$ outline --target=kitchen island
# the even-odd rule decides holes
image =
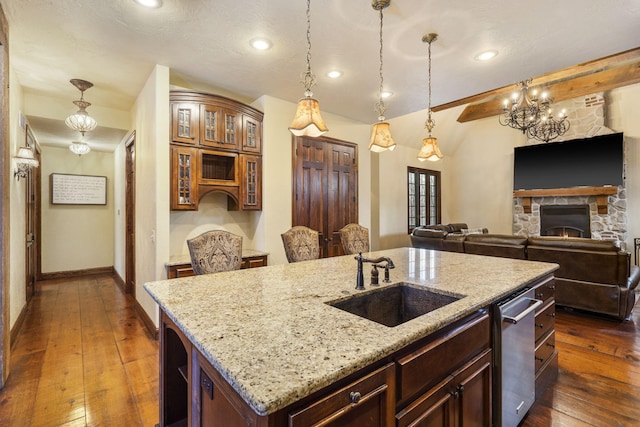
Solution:
[[[353,256],[348,256],[147,283],[144,287],[161,307],[161,425],[186,421],[193,425],[205,424],[205,419],[222,419],[231,412],[228,424],[275,425],[288,418],[290,423],[303,408],[313,407],[314,398],[333,392],[355,378],[367,380],[383,375],[386,386],[380,399],[398,404],[398,408],[410,406],[409,396],[404,396],[401,386],[396,390],[395,377],[404,375],[391,362],[407,358],[417,344],[430,337],[457,337],[459,331],[469,330],[471,341],[476,337],[489,337],[487,308],[493,303],[521,288],[550,280],[557,265],[553,264],[407,248],[402,248],[364,254],[370,259],[383,256],[393,259],[395,268],[390,271],[391,283],[382,283],[377,287],[369,285],[369,264],[365,264],[365,291],[355,291],[357,263]],[[458,299],[440,308],[394,327],[388,327],[326,304],[400,282],[411,283]],[[185,383],[185,397],[176,387],[180,380],[173,380],[173,365],[177,365]],[[490,347],[483,343],[471,356],[489,357]],[[204,394],[213,402],[221,394],[225,400],[212,406],[206,404]],[[349,392],[353,405],[359,404],[360,392]],[[395,414],[395,409],[382,415],[387,426]]]

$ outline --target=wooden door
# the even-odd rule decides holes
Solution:
[[[326,138],[294,137],[294,157],[292,226],[303,225],[320,232],[320,241],[321,257],[342,256],[343,252],[338,231],[345,225],[352,222],[358,223],[357,200],[357,144]]]
[[[135,133],[134,131],[125,145],[126,149],[126,204],[125,208],[126,212],[126,231],[125,254],[125,293],[131,293],[135,296]]]

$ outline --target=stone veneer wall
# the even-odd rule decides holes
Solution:
[[[626,191],[624,186],[619,186],[617,194],[608,196],[608,214],[598,214],[596,196],[573,196],[535,197],[531,198],[531,214],[525,214],[521,198],[514,198],[512,234],[532,236],[540,235],[540,205],[572,205],[589,204],[591,214],[591,237],[595,239],[615,240],[623,243],[627,237]],[[550,143],[554,142],[614,133],[615,131],[605,127],[605,102],[603,92],[557,103],[552,106],[556,111],[563,108],[567,111],[570,128],[566,134]],[[527,145],[539,143],[539,141],[528,139]]]

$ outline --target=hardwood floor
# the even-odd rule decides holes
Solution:
[[[41,282],[30,306],[24,325],[12,350],[11,373],[5,389],[0,392],[0,426],[81,426],[85,425],[128,426],[154,426],[158,421],[158,343],[149,336],[134,311],[131,297],[123,295],[110,276]],[[558,311],[556,319],[556,343],[560,356],[559,361],[560,371],[558,380],[531,409],[522,426],[640,426],[640,309],[636,308],[631,320],[622,323],[591,316]]]
[[[557,383],[548,389],[534,405],[521,426],[640,426],[640,308],[636,307],[629,321],[618,322],[589,315],[573,313],[558,310],[556,318],[556,344],[559,354],[559,374]]]
[[[5,388],[0,394],[0,425],[19,426],[78,426],[91,425],[120,426],[154,426],[158,421],[158,342],[150,337],[135,313],[131,297],[123,295],[110,275],[96,277],[40,282],[37,294],[31,302],[25,322],[12,349],[11,360],[11,372]]]

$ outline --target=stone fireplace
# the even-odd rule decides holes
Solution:
[[[513,234],[533,236],[540,235],[560,235],[570,237],[590,237],[596,239],[624,242],[627,238],[626,192],[624,185],[616,187],[602,188],[602,192],[579,191],[583,189],[566,189],[547,190],[538,194],[527,194],[523,197],[518,192],[514,193],[513,223]],[[568,140],[612,133],[615,132],[605,126],[605,101],[602,93],[557,103],[554,108],[565,108],[569,114],[570,130],[559,140]],[[559,223],[548,225],[548,213],[556,214]],[[583,218],[577,222],[577,205]],[[540,143],[529,139],[528,144]]]

